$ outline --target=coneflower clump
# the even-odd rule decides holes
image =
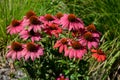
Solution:
[[[7,47],[8,49],[6,56],[8,58],[10,58],[14,60],[19,60],[27,62],[32,61],[32,62],[37,61],[43,64],[38,66],[34,66],[39,68],[45,64],[46,65],[45,67],[49,68],[48,64],[57,64],[62,59],[63,59],[67,60],[67,58],[71,60],[72,59],[75,61],[84,59],[87,55],[87,53],[91,51],[92,53],[92,55],[88,54],[89,58],[91,56],[97,60],[99,62],[106,60],[106,57],[104,52],[102,51],[104,50],[99,49],[101,34],[97,29],[93,23],[87,26],[85,26],[84,21],[80,18],[78,17],[74,14],[66,14],[59,12],[54,15],[50,14],[47,14],[39,16],[33,11],[31,10],[24,15],[22,20],[13,19],[10,24],[7,28],[7,34],[8,32],[11,36],[15,34],[18,35],[18,39],[14,39],[16,40],[12,42],[10,46]],[[70,80],[62,75],[60,75],[58,79],[57,77],[57,80]],[[58,59],[59,61],[55,61],[55,63],[50,63],[49,60],[51,61],[52,59],[55,60],[57,57]],[[59,69],[57,68],[52,71],[56,71]],[[51,74],[55,76],[56,76],[54,72]],[[60,68],[62,65],[57,66]],[[41,56],[43,60],[40,60],[41,58]],[[62,72],[61,68],[60,71],[61,72]],[[45,74],[46,76],[49,72],[46,74]],[[49,67],[52,68],[52,66]],[[46,63],[43,62],[45,61]],[[63,72],[65,71],[64,69]]]
[[[40,42],[45,36],[44,37],[42,36],[43,34],[44,33],[51,38],[54,36],[56,39],[54,45],[50,45],[53,46],[55,47],[53,48],[59,48],[59,53],[66,53],[63,55],[68,56],[70,57],[68,58],[77,58],[82,59],[82,55],[83,57],[86,52],[87,54],[88,48],[89,50],[93,48],[98,48],[98,47],[100,43],[100,39],[101,33],[98,31],[97,30],[94,24],[91,24],[85,27],[83,22],[82,19],[78,18],[75,14],[64,14],[60,12],[55,15],[55,16],[51,14],[46,14],[42,16],[37,16],[35,12],[31,10],[26,13],[22,20],[18,20],[14,19],[11,23],[10,26],[7,27],[7,32],[11,34],[18,34],[22,40],[23,39],[25,41],[29,40],[36,43],[36,42]],[[64,38],[60,36],[63,35],[64,35]],[[33,60],[34,60],[33,56],[32,59]],[[69,36],[71,35],[72,37]]]

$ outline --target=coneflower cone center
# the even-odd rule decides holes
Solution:
[[[82,49],[83,48],[81,44],[77,41],[72,41],[71,43],[73,48],[76,49]]]
[[[12,24],[13,27],[19,26],[20,24],[20,22],[19,21],[14,19],[11,24]]]
[[[68,20],[71,22],[75,22],[76,20],[76,16],[73,14],[69,14],[68,16]]]
[[[93,40],[92,33],[91,32],[87,32],[84,34],[84,38],[89,41]]]
[[[26,13],[26,16],[28,19],[32,16],[36,16],[35,11],[34,13],[31,9],[30,11]]]
[[[92,24],[88,26],[87,29],[89,31],[96,31],[96,26],[95,28],[94,24]]]
[[[22,48],[22,44],[21,44],[17,42],[13,42],[11,46],[11,48],[15,51],[20,51],[24,48]]]
[[[55,24],[53,24],[49,26],[51,30],[57,30],[57,25]]]
[[[62,44],[67,44],[67,42],[68,44],[67,39],[63,38],[61,41]]]
[[[27,44],[27,50],[31,52],[37,52],[38,48],[39,47],[35,45],[35,44],[31,42]]]
[[[60,78],[60,80],[67,80],[64,78]]]
[[[59,13],[56,14],[56,17],[59,19],[64,16],[63,15],[60,11]]]
[[[31,16],[30,19],[30,23],[36,25],[42,24],[41,23],[38,18],[37,16]]]
[[[49,14],[46,14],[45,17],[47,20],[47,21],[51,21],[55,19]]]
[[[104,54],[102,50],[100,49],[96,51],[98,52],[97,53],[101,55],[103,55]]]
[[[31,32],[30,30],[28,34],[31,36],[35,36],[39,33],[34,32],[32,28]]]

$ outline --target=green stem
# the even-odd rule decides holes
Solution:
[[[95,67],[97,63],[95,60],[94,63],[90,70],[89,71],[88,75],[90,75],[90,74],[93,70]]]

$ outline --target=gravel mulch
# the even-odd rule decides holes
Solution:
[[[4,59],[1,54],[0,57],[0,80],[16,80],[26,77],[26,75],[23,71],[19,69],[15,69],[14,64],[13,66],[13,62],[14,61],[10,60],[9,61]]]

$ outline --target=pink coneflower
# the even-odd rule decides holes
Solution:
[[[97,48],[99,44],[99,38],[96,37],[96,35],[94,35],[90,32],[85,32],[79,39],[80,43],[84,44],[82,45],[87,45],[88,49],[91,49],[92,47]]]
[[[44,22],[44,26],[45,25],[51,22],[54,22],[55,18],[55,17],[50,14],[47,14],[43,16],[40,16],[40,20],[41,20],[43,24]]]
[[[105,61],[106,60],[106,56],[104,52],[100,49],[97,50],[93,49],[90,51],[93,53],[92,56],[93,57],[96,59],[97,59],[98,62]]]
[[[31,42],[38,41],[41,39],[41,36],[39,32],[34,32],[33,29],[29,31],[28,30],[24,30],[19,33],[21,34],[19,34],[22,39],[23,37],[23,40],[27,40],[29,38],[33,41]]]
[[[82,45],[81,44],[79,41],[73,41],[75,40],[71,41],[70,45],[72,46],[65,52],[65,56],[69,56],[69,58],[77,58],[82,59],[83,55],[87,52],[86,48]]]
[[[31,16],[28,23],[29,23],[28,28],[29,31],[33,29],[34,32],[41,31],[41,30],[43,27],[43,25],[37,16]]]
[[[45,32],[51,36],[54,35],[56,37],[58,37],[61,32],[62,34],[62,29],[60,28],[58,24],[53,23],[49,23],[44,30]]]
[[[63,51],[66,52],[68,48],[67,47],[68,43],[68,39],[67,38],[63,38],[59,40],[55,43],[54,48],[58,48],[59,46],[59,53],[62,53]]]
[[[71,30],[72,34],[73,37],[77,37],[78,38],[79,37],[86,32],[84,28],[83,29],[75,30]]]
[[[10,57],[14,60],[16,59],[20,60],[21,56],[22,57],[21,53],[22,55],[22,51],[24,47],[23,46],[23,45],[18,42],[14,42],[10,45],[12,46],[8,46],[9,50],[6,56],[7,58],[11,58]]]
[[[28,19],[32,16],[36,16],[36,13],[33,11],[31,10],[27,12],[26,15],[27,20]]]
[[[33,61],[37,58],[38,58],[43,55],[43,48],[39,45],[36,44],[32,42],[30,42],[26,44],[24,49],[23,50],[22,56],[26,59],[24,60],[28,60],[30,57]]]
[[[56,80],[69,80],[69,78],[65,78],[64,75],[60,75]]]
[[[68,14],[70,15],[65,14],[63,15],[65,16],[61,17],[60,22],[62,26],[64,29],[68,29],[69,31],[73,30],[77,30],[83,28],[84,28],[84,24],[82,20],[78,18],[73,14]]]
[[[25,27],[29,25],[29,20],[31,16],[36,16],[36,13],[34,11],[30,10],[30,12],[29,10],[23,18],[22,24],[24,24],[24,28]]]
[[[40,20],[36,15],[35,12],[34,12],[30,10],[30,11],[26,13],[26,16],[24,16],[22,23],[24,26],[25,27],[27,27],[29,31],[33,29],[34,31],[35,32],[36,32],[42,29],[43,26]]]
[[[56,15],[57,20],[58,19],[62,19],[60,18],[63,17],[63,14],[60,12],[59,11]]]
[[[96,37],[100,38],[101,33],[97,31],[95,26],[93,25],[95,24],[91,24],[87,26],[86,29],[86,30],[91,32],[94,37]]]
[[[58,12],[55,16],[54,24],[55,23],[60,24],[60,20],[62,16],[63,18],[63,14],[60,12]]]
[[[12,34],[16,34],[20,32],[23,28],[23,24],[20,24],[23,22],[15,19],[14,20],[13,19],[11,23],[7,28],[7,33],[10,33],[12,36]]]

